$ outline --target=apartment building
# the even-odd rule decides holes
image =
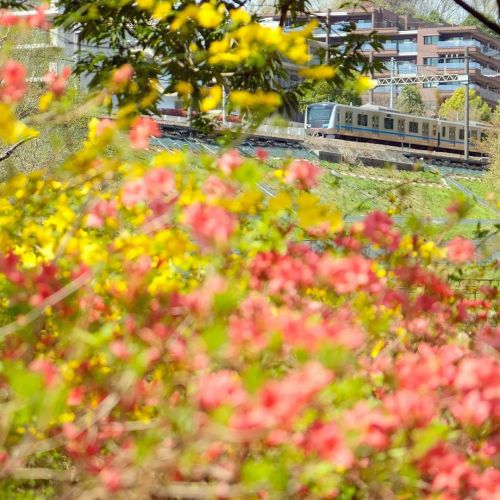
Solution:
[[[344,27],[349,23],[354,23],[357,32],[366,33],[375,30],[386,38],[381,51],[376,53],[369,44],[362,47],[363,52],[372,59],[378,59],[384,63],[385,71],[375,76],[379,78],[394,75],[407,76],[453,74],[462,74],[465,70],[465,47],[468,46],[470,85],[481,97],[492,106],[496,106],[500,98],[500,40],[488,35],[476,27],[430,24],[407,15],[400,15],[383,8],[369,7],[365,10],[354,10],[328,13],[320,12],[312,14],[308,17],[318,19],[321,24],[314,34],[314,40],[334,46],[341,45],[345,34]],[[450,96],[461,83],[456,82],[426,83],[419,84],[424,101],[430,113],[434,111],[438,103],[438,95],[442,99]],[[388,106],[390,89],[386,87],[377,87],[373,94],[373,102]],[[329,39],[327,40],[326,22],[329,27]],[[396,94],[401,89],[394,86],[393,90]],[[273,22],[276,18],[268,18],[267,23]],[[309,18],[303,17],[299,22],[305,22]]]

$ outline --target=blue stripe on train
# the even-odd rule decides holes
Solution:
[[[401,137],[407,137],[416,138],[424,140],[429,140],[437,142],[437,138],[426,136],[411,134],[404,132],[397,132],[364,127],[360,127],[348,126],[341,125],[336,127],[337,128],[348,130],[356,130],[376,133],[380,134],[395,135]],[[440,142],[446,142],[454,144],[464,144],[464,141],[458,140],[454,140],[454,141],[440,137]]]

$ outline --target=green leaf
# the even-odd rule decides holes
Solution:
[[[284,465],[276,461],[262,460],[263,461],[251,460],[243,464],[242,473],[242,479],[244,484],[248,486],[269,485],[274,489],[282,491],[286,488],[288,481],[288,473]]]
[[[446,438],[449,431],[448,426],[440,422],[432,422],[430,425],[423,429],[415,429],[412,433],[412,438],[415,443],[413,450],[413,454],[416,459],[420,458],[424,455],[440,441]]]
[[[249,365],[243,373],[242,377],[245,386],[247,390],[251,393],[255,393],[262,386],[266,379],[266,375],[258,363],[254,363]]]
[[[209,351],[213,352],[219,349],[227,343],[227,332],[225,327],[219,324],[213,324],[206,328],[202,333],[202,337]]]

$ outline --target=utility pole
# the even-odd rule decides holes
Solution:
[[[470,135],[469,112],[469,55],[468,46],[465,46],[465,51],[464,60],[466,80],[465,81],[465,93],[464,128],[464,158],[465,162],[469,162],[469,139]]]
[[[326,43],[325,60],[325,65],[329,65],[330,53],[329,49],[330,33],[330,8],[327,9],[325,24]]]
[[[394,74],[394,64],[395,60],[394,57],[391,57],[391,75],[390,94],[390,102],[389,106],[392,110],[394,106],[394,86],[393,82]]]

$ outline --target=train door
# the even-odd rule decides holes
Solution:
[[[379,129],[380,125],[379,116],[377,115],[372,115],[371,124],[372,132],[378,136],[380,135]]]
[[[455,145],[456,137],[456,128],[454,127],[449,127],[449,140],[452,145]]]
[[[401,139],[403,139],[405,135],[405,120],[401,118],[399,120],[398,118],[397,126],[398,134]]]
[[[429,123],[427,122],[423,122],[422,125],[422,140],[425,142],[430,143],[429,130]]]
[[[353,112],[350,110],[346,110],[345,113],[345,129],[350,132],[352,132],[353,118]]]

